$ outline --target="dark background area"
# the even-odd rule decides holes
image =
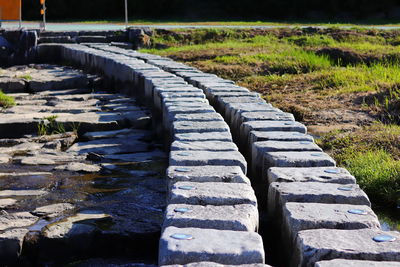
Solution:
[[[316,20],[340,22],[363,20],[400,20],[400,0],[272,0],[156,0],[129,0],[129,19],[176,20],[248,20],[252,21],[259,20],[285,20],[289,21]],[[52,21],[63,20],[86,20],[123,19],[124,13],[124,0],[46,0],[48,19]],[[37,20],[41,19],[39,0],[23,0],[23,20]]]

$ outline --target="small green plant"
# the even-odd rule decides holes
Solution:
[[[57,115],[53,115],[53,116],[46,117],[42,119],[40,123],[38,125],[38,135],[40,136],[45,135],[56,134],[65,133],[66,131],[64,126],[63,123],[60,123],[56,121],[56,120],[58,116]]]
[[[23,75],[17,76],[17,78],[24,79],[28,81],[34,80],[33,79],[33,77],[31,75],[27,74]]]
[[[5,94],[0,90],[0,107],[7,108],[11,107],[16,105],[15,100],[12,96],[9,96]]]

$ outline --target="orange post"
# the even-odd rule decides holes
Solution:
[[[0,0],[0,20],[20,20],[21,18],[21,12],[20,14],[21,6],[21,0]]]

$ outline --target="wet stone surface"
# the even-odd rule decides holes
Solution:
[[[153,266],[157,261],[158,245],[166,197],[165,170],[167,166],[167,154],[161,150],[162,146],[155,138],[150,127],[150,112],[135,100],[122,95],[103,92],[95,92],[91,89],[68,89],[49,91],[38,89],[36,94],[19,93],[14,95],[18,106],[0,111],[0,144],[0,261],[9,264],[32,266],[59,266],[63,264],[74,266],[101,266],[109,264],[129,264],[124,266]],[[44,135],[38,135],[40,130],[48,132]]]

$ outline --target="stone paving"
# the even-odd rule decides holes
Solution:
[[[131,84],[137,90],[129,93],[145,96],[145,103],[158,103],[152,106],[153,115],[168,145],[174,149],[170,154],[168,177],[167,210],[164,214],[164,225],[159,245],[159,265],[204,266],[232,265],[263,266],[269,251],[265,249],[260,235],[251,226],[255,219],[254,208],[258,207],[259,215],[272,214],[279,228],[272,227],[266,231],[275,231],[279,237],[273,245],[282,251],[282,266],[312,266],[339,258],[348,260],[345,264],[359,264],[359,261],[388,261],[397,264],[400,260],[400,235],[396,232],[381,232],[367,196],[355,183],[354,177],[336,166],[334,160],[320,150],[307,135],[307,128],[300,123],[293,121],[293,117],[274,108],[257,95],[235,86],[232,82],[160,56],[145,54],[108,45],[91,44],[87,45],[44,45],[39,47],[39,54],[47,53],[57,55],[60,60],[68,60],[86,69],[95,70],[121,84]],[[243,154],[235,150],[227,151],[232,145],[211,145],[198,146],[198,141],[224,140],[229,143],[231,131],[237,146]],[[236,168],[235,173],[202,173],[190,176],[201,168],[206,169],[210,166]],[[247,171],[247,160],[250,166],[255,166],[257,175],[251,175],[250,179],[258,197],[243,177]],[[220,206],[239,207],[222,219]],[[178,138],[193,143],[193,149],[188,149],[188,144],[174,143]],[[239,220],[231,214],[248,214],[250,220]],[[172,97],[162,89],[176,88]],[[217,118],[217,111],[228,124]],[[198,93],[197,89],[203,89],[204,96]],[[252,156],[252,149],[261,155]],[[214,117],[205,123],[207,115]]]
[[[64,89],[75,86],[61,71],[56,83],[50,82],[52,90],[37,90],[36,94],[22,93],[9,94],[15,97],[17,106],[0,111],[1,136],[6,138],[0,139],[0,153],[3,159],[0,169],[0,205],[2,214],[0,218],[0,263],[15,266],[57,266],[69,262],[80,265],[75,261],[104,256],[120,258],[131,258],[138,257],[137,262],[148,262],[150,267],[157,262],[157,249],[161,228],[166,196],[164,174],[167,162],[166,155],[162,150],[163,146],[157,142],[151,129],[151,113],[134,99],[123,95],[88,89]],[[53,70],[62,68],[47,65],[42,74],[46,75]],[[71,69],[71,79],[85,75]],[[46,135],[37,136],[40,127],[48,131]],[[92,260],[99,265],[106,263],[99,260]]]

